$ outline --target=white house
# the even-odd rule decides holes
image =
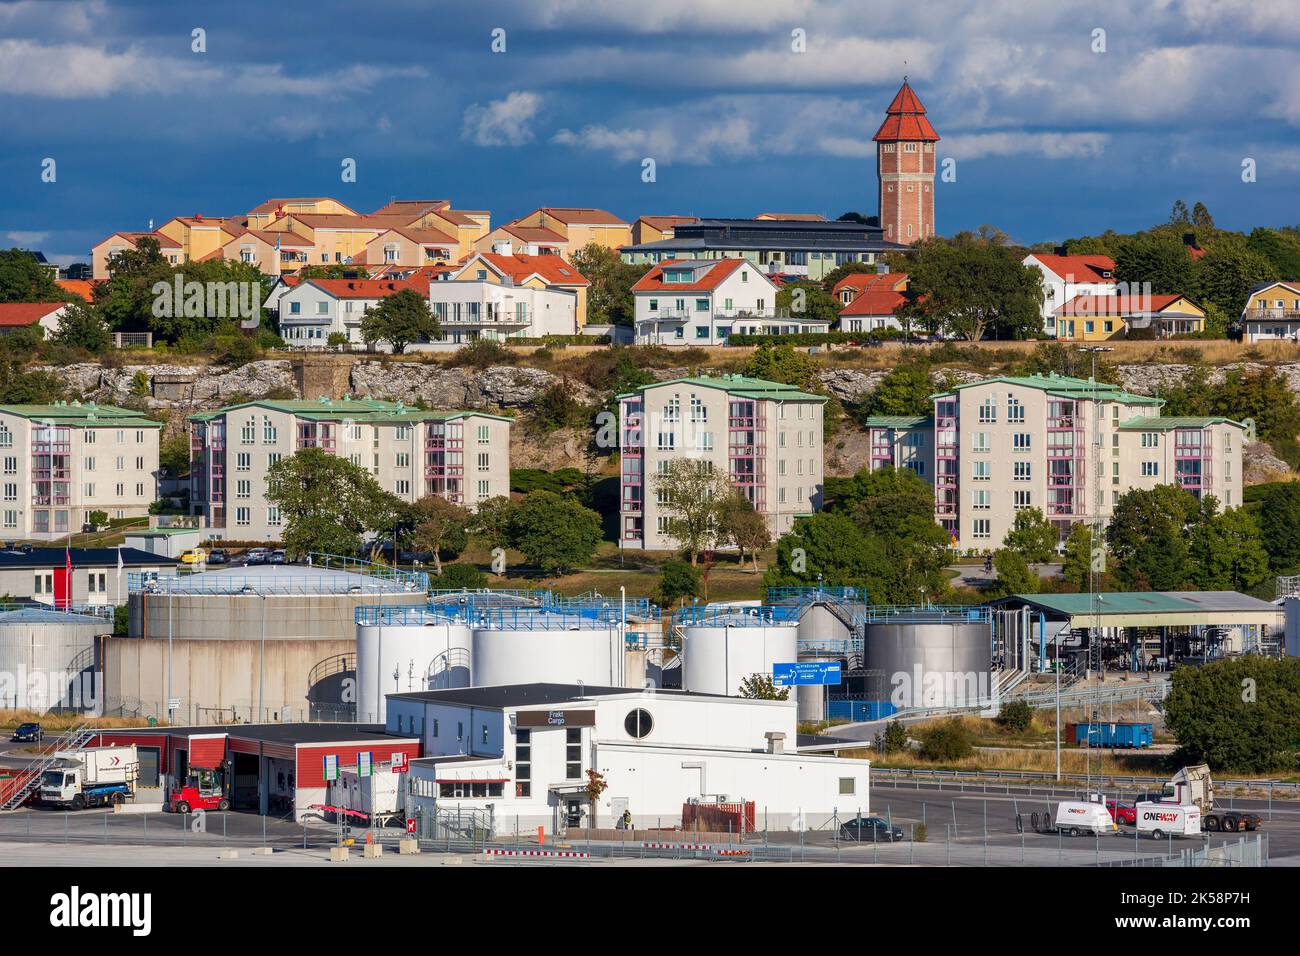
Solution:
[[[754,802],[757,819],[773,830],[822,826],[837,812],[842,816],[869,812],[869,762],[862,760],[805,755],[790,751],[796,740],[797,703],[660,690],[557,684],[525,684],[390,694],[387,698],[387,732],[420,736],[424,757],[411,762],[406,795],[407,811],[478,811],[500,833],[544,827],[553,832],[588,823],[587,770],[595,769],[608,785],[597,802],[596,825],[610,826],[626,809],[636,827],[678,825],[686,802]]]
[[[427,292],[426,280],[314,279],[309,279],[288,287],[278,284],[272,295],[282,288],[286,289],[278,296],[280,335],[291,347],[324,348],[331,334],[343,334],[350,344],[362,344],[360,325],[366,310],[378,304],[381,299],[409,288],[423,295]]]
[[[429,286],[430,308],[443,330],[442,343],[454,347],[479,339],[503,340],[509,338],[539,338],[546,335],[574,335],[578,328],[577,306],[578,296],[573,290],[552,286],[536,287],[471,279],[433,282]]]
[[[1118,293],[1118,284],[1115,275],[1116,264],[1110,257],[1098,255],[1064,255],[1036,253],[1025,257],[1021,264],[1038,269],[1042,274],[1044,296],[1041,307],[1044,330],[1050,336],[1057,336],[1056,311],[1077,296],[1112,296]]]
[[[19,329],[37,326],[42,330],[44,337],[49,337],[57,333],[61,319],[70,303],[54,302],[52,303],[0,303],[0,334],[9,334]]]
[[[732,334],[785,334],[806,332],[823,333],[829,331],[829,322],[805,320],[775,305],[779,287],[748,259],[674,259],[657,264],[633,286],[636,344],[724,345]]]

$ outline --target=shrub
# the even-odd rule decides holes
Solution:
[[[998,723],[1007,731],[1017,734],[1022,734],[1028,731],[1032,726],[1034,714],[1033,708],[1023,698],[1003,704],[997,718]]]
[[[515,358],[514,353],[494,340],[481,339],[467,345],[450,355],[447,364],[453,367],[471,367],[482,369],[499,364],[511,364]]]
[[[926,843],[928,835],[928,829],[926,823],[919,823],[914,825],[913,830],[913,841],[917,843]]]
[[[921,731],[919,735],[921,742],[920,756],[925,760],[950,762],[969,757],[974,751],[970,732],[960,720],[952,719],[940,722]]]
[[[908,736],[905,726],[898,719],[888,722],[883,732],[878,735],[880,751],[887,754],[902,751],[907,746]]]
[[[482,571],[473,565],[461,562],[457,562],[444,565],[442,574],[430,577],[430,588],[435,589],[460,589],[477,590],[487,586],[487,575]]]

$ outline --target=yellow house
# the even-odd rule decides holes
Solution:
[[[559,255],[504,255],[488,252],[473,253],[451,277],[451,281],[484,281],[494,284],[510,284],[538,289],[552,287],[569,290],[575,293],[577,325],[579,329],[586,325],[587,291],[591,282]]]
[[[109,278],[108,261],[114,255],[128,249],[135,249],[141,238],[149,237],[158,241],[161,253],[170,265],[178,265],[186,261],[180,243],[166,235],[159,233],[137,232],[115,232],[92,247],[92,277],[97,280]]]
[[[1300,280],[1283,280],[1261,284],[1250,290],[1241,318],[1244,339],[1249,342],[1277,339],[1295,340],[1300,338]]]
[[[263,274],[276,276],[295,272],[307,263],[310,254],[314,247],[313,241],[293,232],[244,229],[238,229],[227,243],[206,258],[216,258],[239,261],[256,266]]]
[[[496,228],[475,243],[475,252],[491,252],[504,255],[544,255],[549,254],[562,255],[568,245],[565,236],[548,228],[519,226],[515,222]]]
[[[675,229],[678,225],[694,223],[699,221],[698,217],[669,215],[671,216],[643,216],[637,219],[630,229],[632,244],[636,245],[675,238]]]
[[[631,243],[631,225],[608,211],[591,208],[543,207],[515,221],[514,226],[544,228],[564,236],[566,245],[562,253],[567,259],[587,245],[592,243],[616,250]]]
[[[490,212],[483,210],[454,210],[448,200],[394,200],[372,213],[366,218],[379,218],[400,220],[399,225],[418,230],[434,230],[454,238],[456,242],[455,259],[459,260],[474,251],[477,241],[491,230],[490,221]]]
[[[365,247],[365,264],[372,266],[392,266],[417,267],[452,261],[456,256],[458,241],[440,230],[405,227],[386,229],[373,238]]]
[[[293,232],[311,241],[313,246],[308,258],[309,265],[349,264],[355,257],[364,255],[367,244],[383,231],[406,225],[402,217],[381,217],[333,214],[289,214],[273,221],[268,228],[268,232]]]
[[[242,225],[237,220],[227,217],[210,217],[197,214],[187,217],[176,217],[166,222],[155,231],[180,243],[183,253],[183,261],[196,261],[204,258],[225,244]]]
[[[1057,339],[1084,342],[1103,341],[1114,338],[1123,338],[1138,330],[1154,329],[1157,339],[1174,335],[1199,333],[1204,330],[1205,312],[1184,296],[1175,294],[1156,295],[1077,295],[1055,310]]]
[[[284,215],[293,214],[329,214],[358,215],[355,211],[341,202],[328,197],[302,197],[298,198],[271,198],[248,211],[246,224],[249,229],[265,229],[270,223]]]

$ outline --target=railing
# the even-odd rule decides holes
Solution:
[[[355,672],[356,668],[356,655],[353,651],[328,657],[314,666],[309,673],[307,684],[309,690],[326,678],[333,675],[342,673]]]
[[[1277,320],[1300,319],[1300,308],[1293,309],[1287,308],[1257,308],[1245,310],[1244,316],[1245,320]]]
[[[236,574],[226,571],[210,571],[194,575],[159,574],[148,572],[128,572],[128,592],[158,594],[247,594],[251,595],[332,594],[369,594],[416,593],[426,591],[428,582],[428,573],[392,570],[385,574],[356,575],[354,580],[340,580],[337,576],[305,574],[271,575]]]
[[[824,602],[851,603],[867,603],[867,593],[864,588],[852,586],[790,586],[770,587],[766,588],[766,604],[775,605],[792,603],[801,604]]]
[[[718,627],[755,627],[797,623],[803,609],[796,605],[758,606],[689,605],[676,610],[671,618],[673,627],[701,626]]]
[[[40,760],[33,766],[27,767],[5,783],[0,792],[0,811],[15,810],[39,787],[43,774],[61,762],[62,757],[81,751],[96,732],[90,725],[81,725],[51,744],[48,750],[42,752]]]

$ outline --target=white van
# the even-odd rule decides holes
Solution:
[[[1099,803],[1076,801],[1062,801],[1057,807],[1054,822],[1055,829],[1071,836],[1076,836],[1086,833],[1093,834],[1112,833],[1118,829],[1105,806]]]
[[[1194,805],[1182,805],[1170,803],[1140,802],[1135,806],[1137,831],[1141,833],[1146,832],[1158,839],[1168,835],[1192,836],[1202,834],[1201,824],[1202,814],[1200,808]]]

